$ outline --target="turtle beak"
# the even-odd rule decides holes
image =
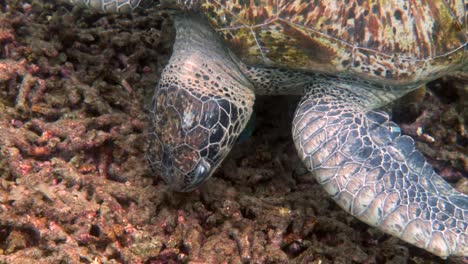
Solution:
[[[211,166],[209,162],[208,162],[203,158],[201,158],[194,170],[190,173],[188,177],[192,179],[190,185],[186,185],[184,189],[181,191],[191,191],[195,189],[200,186],[203,182],[209,178],[213,172],[211,169]]]

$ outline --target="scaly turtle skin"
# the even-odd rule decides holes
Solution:
[[[251,115],[255,94],[304,94],[296,111],[292,126],[293,138],[300,157],[324,188],[341,207],[359,219],[397,237],[442,257],[453,255],[468,256],[468,197],[456,191],[438,175],[415,148],[413,139],[400,135],[398,126],[389,120],[388,114],[374,109],[391,101],[427,82],[455,70],[466,67],[468,63],[465,7],[463,1],[371,1],[245,0],[187,0],[183,1],[167,0],[161,6],[179,10],[174,16],[177,35],[172,56],[155,91],[152,110],[154,129],[150,137],[149,159],[152,166],[173,189],[180,191],[191,191],[207,179],[226,156]],[[106,11],[128,11],[150,1],[112,0],[72,0]]]

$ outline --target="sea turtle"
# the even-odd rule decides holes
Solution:
[[[172,56],[155,90],[151,112],[151,119],[154,127],[150,134],[149,160],[151,165],[175,191],[191,191],[209,178],[225,157],[250,118],[256,94],[302,94],[292,125],[292,135],[300,158],[338,205],[351,214],[366,223],[444,258],[450,255],[468,256],[468,196],[456,191],[438,175],[415,148],[414,142],[409,136],[400,135],[400,129],[386,113],[375,109],[396,99],[429,81],[468,65],[466,4],[461,0],[406,1],[402,0],[375,1],[351,0],[166,0],[156,4],[163,8],[173,8],[176,37]],[[107,11],[130,11],[143,4],[153,4],[148,0],[69,0]]]

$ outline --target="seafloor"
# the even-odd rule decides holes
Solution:
[[[149,125],[145,107],[164,65],[170,55],[173,36],[171,23],[167,15],[150,11],[142,11],[133,15],[102,15],[50,1],[17,1],[7,0],[0,3],[0,263],[331,263],[464,263],[464,259],[455,257],[443,260],[364,224],[339,209],[305,171],[296,155],[290,135],[290,123],[296,97],[267,97],[258,99],[256,131],[246,142],[236,146],[212,179],[200,189],[191,193],[179,194],[169,191],[159,178],[151,173],[145,159],[146,137]],[[467,150],[468,138],[466,133],[468,81],[466,73],[456,73],[449,77],[433,82],[425,95],[420,91],[388,107],[402,126],[405,133],[416,136],[418,146],[435,166],[436,170],[458,189],[467,193]]]

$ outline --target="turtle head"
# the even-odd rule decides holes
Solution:
[[[168,85],[160,84],[156,89],[152,107],[152,119],[153,129],[150,134],[149,159],[151,166],[155,173],[161,175],[164,180],[173,190],[185,192],[193,190],[209,178],[229,152],[233,144],[247,122],[250,112],[246,114],[242,107],[237,107],[235,103],[219,96],[213,95],[202,95],[175,85]]]
[[[248,122],[251,115],[255,97],[251,83],[239,68],[240,62],[228,51],[206,19],[194,14],[184,14],[173,17],[176,30],[176,38],[171,59],[163,71],[158,85],[154,93],[151,118],[154,129],[150,134],[149,160],[155,173],[159,174],[172,189],[178,191],[191,191],[211,177],[213,173],[230,151],[232,146]]]

